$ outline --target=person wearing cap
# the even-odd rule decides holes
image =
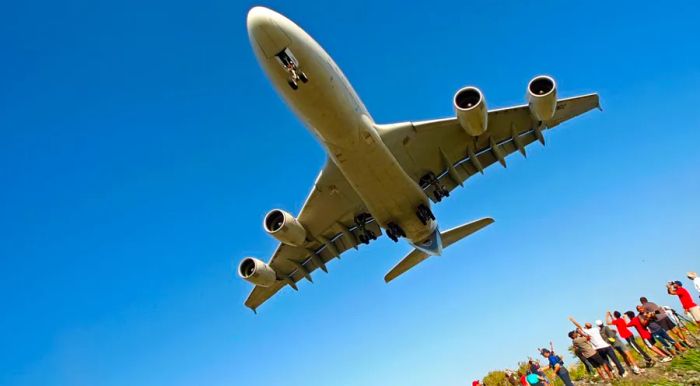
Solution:
[[[552,342],[550,340],[550,349],[541,349],[540,351],[541,355],[547,359],[549,363],[549,367],[561,380],[565,386],[573,386],[568,370],[564,366],[563,360],[557,355],[555,353]]]
[[[687,275],[688,279],[690,279],[693,283],[696,290],[697,291],[700,293],[700,276],[699,278],[696,272],[688,272]]]
[[[603,381],[612,381],[614,377],[607,364],[597,351],[590,343],[590,338],[583,335],[577,330],[569,332],[568,336],[572,339],[574,350],[579,351],[591,364],[596,370],[598,374]]]
[[[676,295],[679,299],[682,306],[688,316],[693,319],[696,323],[700,322],[700,307],[693,301],[692,297],[688,291],[683,287],[680,281],[672,282],[667,284],[667,290],[670,295]]]
[[[612,315],[609,310],[606,313],[606,324],[615,326],[620,337],[626,341],[629,346],[630,346],[646,360],[646,367],[652,367],[655,363],[643,347],[638,344],[632,332],[628,329],[627,322],[622,318],[622,314],[618,311],[615,311]]]
[[[605,361],[611,360],[616,366],[621,377],[626,377],[628,374],[617,357],[613,348],[602,338],[599,328],[594,328],[592,324],[587,322],[584,327],[579,324],[573,317],[569,317],[569,319],[579,330],[584,336],[590,337],[590,342],[596,350]]]
[[[620,354],[627,365],[632,371],[635,374],[640,374],[641,371],[637,365],[629,350],[629,346],[623,342],[623,341],[618,335],[616,331],[604,324],[602,320],[596,320],[596,326],[598,326],[601,335],[613,348],[616,351]]]

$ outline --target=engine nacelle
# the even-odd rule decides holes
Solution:
[[[306,241],[306,231],[302,224],[293,216],[287,212],[279,209],[275,209],[267,213],[264,219],[263,226],[266,232],[271,235],[279,241],[290,246],[303,246]]]
[[[476,87],[470,86],[461,89],[455,94],[453,102],[456,115],[461,126],[470,136],[477,136],[482,134],[487,130],[488,124],[488,112],[482,92]]]
[[[556,89],[556,84],[553,78],[546,76],[539,76],[532,79],[529,83],[527,89],[527,99],[529,108],[532,115],[539,121],[546,122],[552,119],[556,111],[557,100]]]
[[[245,257],[240,263],[238,269],[239,275],[245,280],[255,285],[266,287],[273,285],[277,279],[276,273],[269,265],[258,259],[250,257]]]

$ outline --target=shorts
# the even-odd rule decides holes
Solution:
[[[669,331],[676,327],[675,323],[668,317],[666,317],[662,319],[657,319],[657,323],[666,331]]]
[[[594,368],[598,368],[604,365],[605,363],[604,359],[599,355],[601,354],[596,353],[596,354],[590,357],[586,358],[593,366]]]
[[[695,322],[700,323],[700,306],[695,306],[691,308],[687,310],[686,311],[686,312]]]

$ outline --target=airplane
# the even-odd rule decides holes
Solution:
[[[329,156],[297,217],[279,208],[269,211],[263,219],[263,229],[280,243],[267,263],[253,257],[244,257],[238,267],[238,276],[255,285],[244,304],[254,311],[286,285],[298,291],[297,282],[304,279],[313,282],[311,273],[318,268],[328,273],[327,264],[348,250],[371,242],[383,233],[396,243],[403,237],[415,248],[385,275],[385,282],[389,282],[431,256],[441,255],[442,249],[494,222],[492,218],[484,218],[441,232],[430,205],[439,202],[470,177],[497,163],[506,166],[506,157],[516,151],[526,156],[526,147],[537,140],[545,145],[544,131],[594,108],[600,108],[599,97],[595,93],[558,100],[556,81],[550,76],[536,76],[526,87],[526,105],[488,110],[482,91],[472,85],[459,89],[452,100],[455,116],[441,119],[383,124],[376,124],[343,73],[325,50],[299,26],[281,14],[264,7],[255,6],[247,14],[247,29],[251,46],[260,65],[280,96],[320,142]]]

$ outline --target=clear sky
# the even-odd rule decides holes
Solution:
[[[605,112],[593,111],[548,133],[547,147],[530,147],[527,161],[518,155],[509,158],[507,170],[494,165],[435,209],[444,229],[487,215],[497,222],[387,286],[381,278],[410,248],[382,239],[329,265],[330,274],[316,273],[314,285],[302,281],[298,294],[286,288],[254,314],[241,304],[252,286],[234,276],[237,263],[246,255],[268,258],[276,244],[260,227],[265,211],[278,207],[297,212],[326,156],[317,142],[281,102],[256,63],[247,38],[244,16],[253,3],[224,1],[42,1],[4,2],[0,11],[0,184],[0,385],[109,385],[374,386],[463,385],[490,370],[513,365],[550,341],[565,349],[569,313],[583,321],[602,318],[606,308],[630,310],[640,295],[677,307],[677,300],[665,294],[663,284],[699,267],[700,69],[698,3],[468,1],[409,3],[275,1],[264,3],[300,24],[335,58],[379,123],[426,119],[452,115],[451,98],[458,88],[472,83],[482,89],[491,108],[522,103],[527,80],[542,72],[556,77],[561,97],[599,91]]]

